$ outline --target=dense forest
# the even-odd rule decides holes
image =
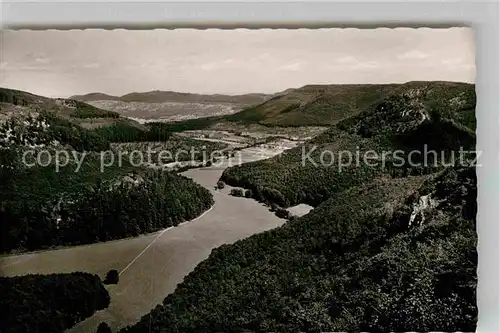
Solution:
[[[80,152],[85,151],[100,151],[109,149],[111,145],[109,141],[93,132],[75,124],[66,119],[59,117],[49,112],[43,112],[35,116],[31,115],[18,119],[10,119],[3,123],[0,123],[0,147],[5,148],[15,146],[27,146],[31,148],[37,147],[56,146],[65,146]]]
[[[364,331],[474,331],[477,318],[475,291],[477,259],[475,225],[476,203],[476,188],[475,169],[471,168],[449,168],[438,174],[400,178],[383,178],[336,193],[309,214],[274,230],[262,233],[236,243],[219,247],[185,279],[172,294],[134,326],[124,329],[122,333],[145,332],[271,331],[279,332]],[[428,198],[429,205],[420,204]]]
[[[135,149],[139,145],[174,150],[192,146],[210,152],[223,146],[171,136],[171,129],[160,123],[140,124],[120,118],[117,113],[102,110],[78,101],[61,99],[55,100],[15,90],[0,89],[0,249],[2,253],[36,250],[60,246],[85,244],[122,238],[152,232],[191,220],[211,207],[213,199],[208,190],[179,174],[133,166],[127,156],[119,163],[101,169],[100,153],[127,149],[119,145],[125,141]],[[98,276],[85,273],[34,275],[0,278],[0,311],[2,315],[0,322],[0,332],[11,333],[62,332],[109,305],[110,297]],[[42,151],[49,152],[35,166],[33,157]],[[55,153],[67,154],[60,165],[55,164]],[[30,152],[26,161],[21,160],[26,152]]]
[[[103,150],[147,148],[151,140],[183,146],[172,141],[173,133],[191,129],[203,129],[222,121],[243,124],[256,123],[267,126],[330,125],[329,130],[299,147],[272,158],[226,169],[220,180],[230,185],[245,188],[244,194],[275,207],[307,203],[316,207],[308,215],[287,221],[283,226],[216,249],[159,305],[135,325],[123,329],[123,333],[146,332],[270,331],[280,332],[363,331],[474,331],[477,319],[476,296],[476,177],[474,166],[456,165],[458,149],[473,150],[475,144],[474,85],[446,82],[412,82],[402,85],[359,85],[307,86],[284,93],[234,115],[191,120],[167,124],[136,124],[90,109],[75,113],[79,107],[64,101],[64,109],[40,113],[40,118],[31,119],[23,126],[9,121],[0,130],[0,223],[2,252],[30,250],[62,245],[91,243],[154,231],[191,219],[210,207],[214,201],[209,192],[188,179],[177,174],[136,168],[129,164],[99,171],[97,153]],[[25,147],[61,147],[90,153],[77,174],[72,163],[55,172],[53,166],[23,168],[19,160]],[[315,165],[327,151],[337,157],[342,152],[363,153],[400,150],[405,163],[416,150],[418,165],[401,163],[393,155],[375,159],[376,165],[346,163],[345,156],[329,165]],[[38,96],[0,90],[0,102],[26,107],[34,103],[43,106],[50,102]],[[91,120],[94,112],[110,123],[105,126],[86,128],[70,119]],[[442,151],[422,165],[425,149]],[[313,149],[310,160],[303,166],[303,150]],[[465,165],[475,156],[467,155]]]
[[[130,154],[134,151],[142,153],[145,161],[150,158],[151,162],[160,165],[166,164],[172,162],[190,161],[195,162],[203,161],[207,162],[212,160],[220,158],[224,155],[226,151],[229,152],[227,144],[223,143],[198,140],[176,135],[172,135],[168,141],[127,142],[112,144],[112,150]],[[165,153],[170,151],[170,154]]]
[[[110,298],[99,277],[88,273],[76,272],[69,274],[32,275],[13,277],[0,277],[0,311],[2,318],[0,322],[0,333],[61,333],[98,311],[108,307],[110,303]]]
[[[351,117],[370,110],[390,96],[401,94],[411,90],[425,90],[424,105],[431,107],[437,107],[441,101],[450,102],[463,110],[462,115],[463,119],[470,123],[475,122],[475,88],[472,84],[453,82],[433,82],[415,81],[402,84],[350,84],[328,85],[307,85],[300,88],[287,90],[259,104],[254,105],[234,114],[187,120],[169,123],[169,131],[176,132],[205,129],[224,122],[245,125],[252,125],[257,124],[272,127],[330,126],[335,125],[340,122]],[[460,105],[461,101],[468,101],[464,104]]]
[[[275,205],[286,206],[302,203],[312,204],[316,208],[305,216],[291,220],[281,227],[216,249],[159,305],[135,325],[124,329],[123,333],[147,332],[268,331],[282,332],[367,331],[474,331],[477,319],[475,288],[477,283],[476,220],[476,177],[474,165],[469,165],[474,153],[458,163],[458,149],[473,150],[475,145],[474,86],[442,83],[412,83],[359,112],[338,121],[328,131],[306,143],[305,147],[319,146],[311,156],[312,162],[319,162],[323,151],[342,152],[400,150],[404,161],[412,151],[438,150],[438,156],[430,155],[426,165],[421,154],[414,163],[397,163],[389,156],[382,167],[362,164],[336,163],[329,166],[302,165],[302,146],[272,158],[226,169],[221,180],[231,185],[250,189],[254,198]]]
[[[208,191],[191,180],[175,173],[150,170],[141,170],[122,168],[114,168],[101,175],[98,164],[92,165],[90,158],[82,171],[75,173],[71,167],[62,168],[58,173],[53,167],[36,167],[25,170],[17,170],[15,177],[2,175],[2,190],[0,194],[1,252],[16,250],[32,250],[56,246],[84,244],[121,238],[152,232],[190,220],[199,215],[213,204],[212,196]]]
[[[365,183],[381,176],[401,177],[433,173],[459,160],[459,150],[472,151],[475,145],[475,123],[469,115],[475,104],[475,95],[468,89],[462,94],[441,86],[431,88],[425,87],[414,88],[389,96],[361,114],[342,120],[325,132],[304,145],[285,152],[271,159],[244,164],[226,169],[220,179],[230,185],[251,189],[255,199],[269,203],[275,203],[284,207],[301,203],[305,203],[316,206],[334,194],[342,190]],[[364,164],[363,156],[370,151],[376,152],[378,156]],[[473,154],[464,155],[465,160],[472,160]],[[426,152],[435,151],[436,155]],[[383,151],[390,153],[382,156]],[[394,154],[399,150],[400,154]]]
[[[17,114],[0,124],[0,182],[2,186],[0,193],[0,252],[35,250],[58,246],[84,244],[121,238],[152,232],[190,220],[199,215],[214,203],[210,192],[191,180],[172,172],[165,172],[132,165],[129,155],[102,169],[100,153],[129,149],[119,145],[123,141],[137,141],[128,148],[135,149],[137,145],[154,146],[170,150],[183,149],[191,145],[209,152],[222,147],[218,144],[201,142],[180,137],[172,137],[162,124],[154,123],[143,126],[108,115],[115,122],[96,129],[89,129],[71,120],[74,110],[86,110],[89,117],[96,113],[102,118],[107,115],[81,102],[66,100],[55,101],[21,92],[2,89],[2,109],[15,102],[31,110],[25,114]],[[34,156],[43,150],[47,154],[35,165]],[[60,154],[60,164],[56,165],[55,153]],[[48,110],[41,110],[45,106],[53,108]],[[189,160],[190,155],[181,157]]]
[[[132,142],[155,141],[168,141],[172,133],[168,125],[164,123],[149,123],[143,126],[139,126],[129,121],[122,121],[111,125],[98,128],[92,132],[111,142]]]
[[[37,101],[43,102],[49,99],[47,98],[26,92],[18,90],[4,88],[0,88],[0,103],[4,103],[22,106],[30,105],[31,104],[39,102]]]

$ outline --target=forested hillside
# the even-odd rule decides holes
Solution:
[[[0,312],[2,316],[0,323],[0,333],[61,333],[98,311],[108,307],[110,303],[110,297],[99,277],[91,274],[77,272],[69,274],[27,275],[15,277],[0,277]]]
[[[210,128],[222,123],[229,123],[247,126],[255,124],[271,127],[331,126],[351,117],[371,110],[387,98],[394,95],[400,95],[411,90],[425,91],[424,105],[437,109],[439,101],[445,101],[461,109],[461,120],[466,123],[471,124],[475,123],[474,107],[475,103],[475,91],[474,85],[465,83],[432,81],[428,82],[415,81],[402,84],[364,84],[354,85],[350,84],[334,85],[309,85],[295,89],[291,89],[278,93],[261,103],[246,108],[239,112],[229,115],[208,117],[174,122],[168,124],[171,131],[196,130]]]
[[[367,184],[336,193],[309,214],[286,224],[282,227],[214,250],[208,259],[197,267],[172,294],[136,325],[124,330],[123,333],[142,332],[272,331],[284,332],[365,331],[474,331],[477,318],[475,291],[477,259],[475,225],[476,203],[476,181],[474,168],[450,168],[436,175],[399,178],[382,178]]]
[[[38,167],[20,172],[14,177],[2,182],[0,219],[2,238],[0,251],[25,250],[33,250],[56,246],[85,244],[133,236],[152,232],[190,220],[201,214],[213,204],[212,196],[208,191],[191,180],[171,172],[131,170],[127,174],[127,168],[117,168],[104,174],[99,174],[99,166],[88,164],[80,172],[75,173],[72,168],[66,168],[57,174],[53,168]]]
[[[465,98],[470,99],[474,97],[474,86],[469,84],[449,82],[409,82],[402,84],[318,85],[308,85],[301,88],[291,90],[286,93],[278,95],[264,103],[235,114],[227,116],[231,121],[256,122],[270,126],[296,126],[319,125],[333,125],[344,119],[369,110],[389,96],[403,93],[409,90],[426,90],[426,101],[432,102],[449,98]]]
[[[172,172],[164,172],[148,169],[145,163],[135,167],[128,156],[103,168],[102,152],[115,153],[123,147],[116,145],[123,142],[140,142],[151,145],[151,141],[169,151],[184,148],[189,145],[210,152],[220,146],[214,143],[205,144],[199,141],[184,142],[180,137],[172,138],[169,129],[158,123],[152,123],[142,127],[135,123],[77,101],[67,100],[54,100],[18,91],[1,89],[0,115],[6,118],[0,120],[0,240],[0,252],[35,250],[65,245],[78,245],[127,237],[155,231],[190,220],[199,215],[214,203],[210,192],[191,180]],[[112,123],[92,129],[82,126],[81,119],[86,119],[88,124],[106,117],[110,118]]]
[[[106,143],[113,142],[146,141],[167,141],[173,131],[168,125],[160,123],[150,123],[142,125],[132,120],[122,117],[116,112],[100,109],[80,101],[69,99],[52,99],[27,93],[22,91],[0,88],[0,124],[4,128],[4,132],[15,124],[21,124],[27,120],[42,121],[51,125],[49,131],[44,135],[80,150],[103,150],[107,148]],[[30,132],[33,127],[27,127],[25,131]],[[27,126],[15,126],[19,129]],[[85,147],[81,141],[87,142]],[[39,130],[36,134],[41,134]]]
[[[212,205],[214,199],[207,190],[181,175],[134,167],[129,163],[99,171],[98,153],[110,149],[144,149],[163,146],[182,147],[185,141],[172,133],[191,129],[203,129],[221,122],[275,126],[328,125],[329,129],[305,144],[273,158],[226,169],[220,179],[231,185],[251,189],[252,197],[265,203],[284,207],[302,203],[311,204],[316,208],[303,217],[291,219],[281,227],[216,249],[159,305],[137,323],[121,332],[183,332],[256,331],[294,332],[353,331],[474,331],[477,319],[476,296],[476,176],[471,152],[463,158],[457,152],[475,150],[475,94],[473,85],[445,82],[410,82],[402,85],[310,86],[289,90],[262,104],[232,115],[165,124],[140,124],[94,110],[86,110],[81,117],[74,110],[86,106],[64,101],[60,102],[14,91],[1,93],[0,115],[9,117],[0,128],[0,223],[2,252],[31,250],[63,245],[83,244],[132,236],[161,229],[194,218]],[[73,172],[78,162],[72,161],[56,173],[53,162],[46,167],[27,166],[19,161],[26,149],[76,150],[75,158],[88,154],[79,172]],[[350,160],[371,151],[377,155],[370,162]],[[211,144],[206,150],[221,148]],[[428,150],[435,150],[436,154],[425,155]],[[16,117],[27,112],[29,116]]]
[[[320,125],[331,125],[348,116],[362,111],[394,90],[399,85],[347,85],[309,85],[280,94],[260,104],[233,115],[228,116],[228,120],[246,122],[257,122],[268,125],[295,126]]]
[[[421,86],[416,84],[387,97],[372,107],[357,115],[347,118],[304,145],[296,148],[270,159],[227,168],[220,179],[231,185],[251,189],[255,199],[284,206],[306,203],[316,206],[335,193],[350,187],[362,184],[382,175],[397,177],[432,173],[459,158],[460,146],[465,151],[474,150],[475,142],[475,118],[474,114],[475,96],[473,86],[463,85],[466,89],[451,89],[446,85],[428,83]],[[364,163],[364,155],[373,150],[369,163]],[[426,152],[435,150],[436,154],[428,154],[425,161]],[[474,154],[467,154],[464,158],[471,159]]]
[[[179,136],[173,135],[166,141],[131,142],[116,143],[112,145],[112,149],[116,151],[127,152],[141,152],[145,158],[150,157],[151,161],[160,165],[164,165],[173,162],[181,162],[185,161],[198,162],[214,162],[210,160],[219,158],[223,151],[229,149],[228,144],[216,142],[198,140]],[[171,157],[161,152],[172,152]]]
[[[0,88],[0,109],[1,113],[9,112],[21,112],[30,109],[30,111],[51,111],[61,116],[63,116],[86,119],[87,118],[119,118],[119,114],[111,111],[103,110],[77,100],[67,99],[53,99],[36,95],[26,92],[12,89]]]
[[[214,250],[164,301],[135,325],[124,329],[123,333],[148,332],[269,331],[284,332],[367,331],[475,331],[477,318],[476,297],[476,229],[477,193],[475,167],[470,164],[475,154],[467,154],[461,162],[457,151],[475,149],[474,86],[462,84],[417,82],[408,84],[365,109],[341,120],[329,130],[306,144],[306,148],[318,147],[303,166],[302,146],[272,158],[226,169],[222,177],[228,184],[251,189],[256,199],[285,206],[306,202],[316,207],[308,215],[288,221],[284,226]],[[392,155],[374,157],[375,164],[348,163],[345,156],[328,167],[320,164],[322,152],[363,154],[368,151],[380,152],[400,150],[401,162]],[[424,162],[425,149],[438,151]],[[415,151],[420,153],[409,163],[410,154]]]

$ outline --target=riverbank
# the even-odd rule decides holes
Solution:
[[[133,238],[42,252],[0,258],[0,275],[9,276],[36,273],[44,274],[83,271],[103,276],[111,269],[124,270],[133,260],[133,264],[122,273],[118,284],[106,286],[112,298],[108,308],[81,322],[68,331],[72,333],[95,332],[100,322],[106,321],[114,331],[136,322],[165,298],[199,263],[208,257],[211,251],[215,248],[282,225],[285,221],[277,217],[264,206],[254,200],[234,197],[214,190],[214,186],[225,168],[224,166],[189,169],[182,174],[208,189],[214,197],[214,206],[202,216],[171,229]],[[268,154],[262,154],[254,149],[242,150],[241,162],[265,158]]]

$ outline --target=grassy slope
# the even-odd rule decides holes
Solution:
[[[121,164],[117,161],[101,171],[101,162],[98,153],[89,153],[84,159],[81,167],[76,173],[77,167],[74,161],[56,171],[54,163],[47,166],[23,167],[20,161],[8,163],[16,167],[12,170],[0,169],[2,188],[0,192],[0,216],[2,246],[0,252],[7,252],[15,250],[33,250],[63,245],[84,244],[122,238],[155,231],[193,219],[211,206],[213,202],[211,194],[205,189],[191,180],[171,172],[156,172],[131,165],[125,155]],[[125,180],[131,177],[142,179],[140,183],[135,185],[128,184]],[[0,158],[4,157],[5,152],[0,150]],[[56,224],[57,218],[61,218],[60,223]],[[13,156],[14,160],[20,156]]]

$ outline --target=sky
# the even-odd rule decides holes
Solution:
[[[104,30],[96,29],[56,31],[4,30],[0,36],[0,86],[27,91],[49,97],[66,97],[76,94],[99,92],[115,95],[156,90],[168,90],[181,92],[234,94],[249,93],[273,93],[310,84],[383,83],[400,83],[417,80],[434,80],[475,82],[475,47],[473,30],[468,28],[433,29],[428,28],[412,29],[408,28],[350,29],[266,29],[252,30],[244,29],[228,30],[210,29]]]

